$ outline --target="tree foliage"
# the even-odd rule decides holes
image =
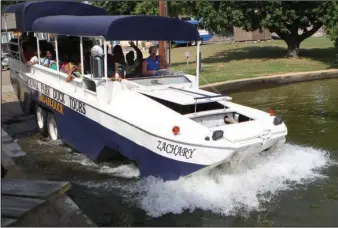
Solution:
[[[3,12],[4,9],[9,5],[15,4],[19,2],[20,1],[1,1],[1,11]]]
[[[274,32],[286,42],[288,46],[287,56],[292,57],[297,57],[298,55],[300,43],[307,38],[311,36],[322,26],[328,12],[328,8],[335,2],[314,2],[284,1],[273,1],[229,2],[211,2],[197,1],[197,15],[203,18],[206,27],[214,32],[219,33],[225,32],[225,30],[232,26],[240,27],[248,31],[265,28],[269,29],[272,32]]]
[[[135,8],[132,12],[132,14],[141,15],[158,15],[159,13],[158,8],[158,1],[149,0],[145,0],[141,2],[139,2],[137,3]]]
[[[97,2],[92,2],[92,5],[102,8],[104,8],[109,14],[114,15],[130,15],[134,10],[138,2],[130,1],[95,1]]]
[[[93,2],[93,5],[106,9],[111,15],[159,15],[159,5],[158,1],[150,0],[145,0],[143,1],[137,1],[133,2],[129,1],[113,1],[97,2]],[[194,2],[190,1],[167,1],[168,12],[168,16],[173,17],[177,17],[180,15],[191,15],[194,7]]]
[[[327,34],[329,37],[334,43],[336,48],[338,49],[338,2],[333,2],[333,4],[328,8],[328,12],[326,15],[324,23],[325,25]]]

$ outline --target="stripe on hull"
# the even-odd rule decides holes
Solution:
[[[196,164],[183,162],[171,159],[157,154],[148,149],[137,144],[130,140],[107,128],[66,106],[63,106],[63,114],[51,108],[51,106],[41,102],[39,92],[28,87],[31,92],[33,98],[36,102],[54,112],[59,133],[62,141],[77,149],[79,151],[92,159],[96,159],[105,146],[118,151],[123,155],[132,160],[136,161],[139,168],[141,176],[153,176],[162,178],[165,180],[175,180],[182,176],[188,175],[205,167],[206,166]]]

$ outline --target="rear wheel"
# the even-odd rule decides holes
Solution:
[[[37,128],[41,135],[45,137],[49,136],[48,135],[47,128],[47,111],[45,109],[38,105],[36,105],[35,110],[35,115]]]
[[[53,139],[54,141],[59,139],[59,135],[58,131],[57,126],[54,115],[52,112],[48,112],[47,122],[47,126],[48,134],[52,141]]]

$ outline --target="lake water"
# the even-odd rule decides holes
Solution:
[[[159,179],[151,177],[140,180],[138,170],[130,165],[95,164],[80,154],[74,152],[57,142],[44,142],[37,133],[20,139],[19,143],[28,154],[26,158],[20,158],[16,161],[34,175],[42,174],[52,180],[67,180],[72,181],[73,186],[69,194],[85,213],[96,223],[101,226],[270,226],[338,226],[338,91],[338,79],[325,80],[294,84],[272,88],[230,94],[235,102],[268,111],[271,106],[283,117],[288,128],[287,144],[282,147],[277,155],[253,158],[228,173],[220,172],[211,176],[201,176],[165,183]]]

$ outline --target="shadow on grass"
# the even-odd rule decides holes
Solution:
[[[265,61],[272,59],[284,59],[286,55],[286,48],[277,46],[268,46],[258,47],[252,46],[250,47],[239,47],[235,49],[225,50],[217,53],[213,56],[205,58],[203,58],[203,52],[202,55],[202,63],[207,64],[224,63],[229,62],[235,60],[242,60],[259,59]],[[338,68],[338,51],[333,47],[331,48],[324,48],[300,49],[300,59],[306,58],[321,62],[329,65],[328,69],[329,68]],[[174,63],[173,66],[177,66],[185,63],[183,62],[179,63]]]

